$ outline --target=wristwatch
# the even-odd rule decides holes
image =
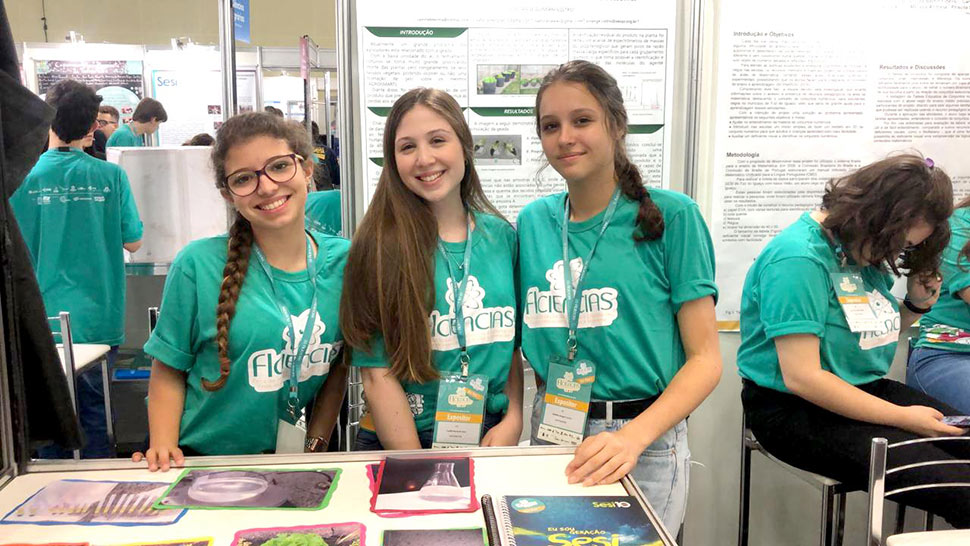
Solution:
[[[329,440],[323,437],[318,436],[314,437],[307,436],[305,443],[305,452],[313,453],[324,452],[328,449]]]

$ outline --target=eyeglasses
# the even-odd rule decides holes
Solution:
[[[245,197],[255,192],[259,185],[260,175],[264,175],[275,183],[280,184],[290,181],[296,175],[298,162],[305,159],[299,155],[294,153],[271,158],[264,164],[263,168],[255,171],[249,170],[236,171],[225,178],[226,187],[234,196]]]
[[[109,124],[113,125],[117,125],[118,123],[117,121],[113,121],[107,120],[99,119],[98,118],[97,123],[99,127],[104,127]]]

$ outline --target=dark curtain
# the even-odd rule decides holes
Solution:
[[[3,237],[0,247],[0,300],[3,315],[2,340],[9,378],[16,461],[22,466],[26,461],[32,445],[54,441],[67,448],[80,447],[81,441],[77,418],[72,407],[66,378],[62,370],[27,249],[9,203],[9,198],[21,184],[44,148],[54,110],[20,83],[20,72],[13,38],[3,1],[0,0],[0,150],[0,190],[3,196],[3,205],[0,209],[0,231]]]

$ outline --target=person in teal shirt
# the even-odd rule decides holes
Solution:
[[[943,279],[939,300],[920,320],[919,336],[908,362],[906,383],[956,408],[964,415],[970,415],[970,293],[967,289],[970,285],[970,199],[963,199],[949,219],[951,238],[943,253],[940,271]]]
[[[542,198],[526,206],[518,216],[521,336],[523,354],[535,371],[538,385],[532,419],[532,443],[546,443],[538,433],[547,398],[545,390],[551,359],[577,366],[590,360],[596,369],[584,437],[566,471],[568,482],[589,485],[613,483],[630,472],[672,533],[676,534],[686,510],[688,464],[686,418],[718,384],[721,365],[714,316],[716,294],[713,245],[697,205],[686,196],[672,191],[645,188],[639,171],[623,149],[628,121],[617,81],[597,65],[584,61],[571,61],[551,71],[542,81],[536,101],[537,130],[547,162],[566,180],[568,192]]]
[[[467,362],[467,375],[486,375],[480,445],[517,445],[522,429],[522,371],[518,348],[515,278],[516,242],[514,230],[485,198],[473,161],[471,132],[455,99],[440,90],[418,88],[405,93],[395,102],[388,116],[384,136],[384,166],[374,197],[355,235],[347,267],[341,311],[341,328],[352,351],[352,365],[361,368],[368,413],[362,420],[356,450],[429,448],[433,444],[440,377],[463,371],[462,362]]]
[[[143,229],[126,174],[120,167],[94,158],[82,150],[98,125],[96,119],[101,98],[90,88],[70,79],[55,84],[45,98],[56,110],[49,137],[49,149],[40,158],[9,201],[29,251],[48,317],[65,311],[70,313],[73,339],[76,343],[103,344],[113,347],[108,357],[111,362],[125,336],[124,318],[126,289],[124,249],[133,252],[140,249]],[[110,457],[112,451],[108,443],[100,368],[94,367],[77,377],[77,400],[86,441],[81,451],[84,457]],[[59,457],[67,454],[57,449],[41,452],[44,457]]]
[[[160,124],[167,121],[167,114],[161,103],[154,99],[146,97],[138,103],[132,117],[132,121],[119,127],[111,134],[106,143],[106,147],[140,147],[145,145],[144,135],[150,135],[159,129]]]
[[[305,214],[308,228],[331,235],[342,236],[341,202],[339,190],[326,190],[324,191],[313,191],[307,197]]]
[[[337,308],[343,284],[343,274],[349,243],[343,239],[305,230],[304,207],[312,176],[309,141],[304,130],[262,112],[231,117],[220,130],[212,154],[219,189],[237,212],[229,234],[192,242],[178,254],[166,281],[158,323],[144,349],[154,359],[149,389],[150,446],[145,455],[150,470],[168,470],[171,459],[181,465],[185,454],[224,455],[266,453],[282,449],[276,436],[297,420],[311,400],[317,398],[307,425],[306,450],[325,448],[335,423],[346,387],[346,369],[339,357],[342,341]]]
[[[937,302],[940,279],[936,268],[949,236],[947,220],[952,208],[951,179],[930,160],[914,154],[900,154],[876,162],[828,183],[820,209],[807,213],[768,242],[747,273],[741,300],[741,342],[736,361],[743,381],[742,399],[747,425],[767,452],[792,466],[837,480],[850,489],[866,489],[872,438],[885,437],[891,444],[926,437],[962,435],[964,430],[942,423],[943,415],[957,415],[957,410],[919,391],[885,378],[895,354],[898,335]],[[970,490],[916,490],[894,496],[894,501],[941,515],[956,527],[970,527]],[[970,447],[960,442],[917,444],[894,453],[895,465],[927,460],[970,460]],[[916,483],[964,482],[970,468],[965,463],[920,467],[907,472]],[[908,274],[907,293],[902,309],[890,290],[901,270]]]

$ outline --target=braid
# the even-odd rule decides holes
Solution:
[[[220,378],[213,382],[202,379],[202,387],[208,391],[219,391],[227,382],[231,367],[231,361],[228,355],[229,327],[236,310],[236,304],[247,272],[253,241],[252,227],[248,220],[237,214],[229,233],[227,260],[223,273],[224,277],[218,299],[216,323],[217,329],[216,340],[220,365]]]
[[[662,236],[664,229],[664,220],[661,212],[650,196],[648,190],[644,185],[639,170],[629,159],[624,150],[618,149],[614,160],[616,174],[619,180],[619,186],[623,194],[630,199],[639,202],[639,209],[637,214],[636,223],[638,230],[634,232],[633,239],[638,242],[657,239]]]

